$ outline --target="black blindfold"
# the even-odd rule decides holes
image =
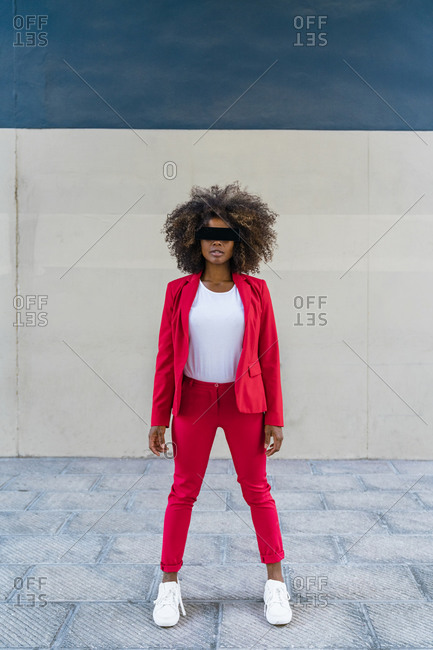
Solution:
[[[195,239],[198,240],[204,239],[207,240],[225,240],[223,241],[231,240],[237,242],[241,241],[239,230],[234,229],[230,228],[221,227],[202,227],[195,232]]]

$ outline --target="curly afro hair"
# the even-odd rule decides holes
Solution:
[[[234,243],[233,255],[230,259],[231,270],[238,273],[255,273],[259,271],[260,260],[267,262],[271,260],[276,242],[276,235],[273,226],[277,216],[259,197],[241,189],[237,180],[223,188],[215,184],[208,189],[193,186],[190,192],[190,200],[178,206],[168,215],[162,230],[171,254],[177,259],[177,267],[182,271],[189,273],[197,273],[205,269],[205,259],[202,254],[200,241],[195,239],[195,232],[202,226],[206,226],[211,218],[219,217],[225,221],[228,227],[239,229],[242,241]]]

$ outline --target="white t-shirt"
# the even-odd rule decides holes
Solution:
[[[234,381],[242,347],[245,325],[243,304],[236,285],[227,292],[215,292],[208,289],[200,279],[198,289],[189,314],[189,354],[184,370],[184,374],[200,381],[224,383]]]

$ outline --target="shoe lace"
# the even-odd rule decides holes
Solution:
[[[176,610],[180,603],[181,610],[184,617],[186,614],[180,592],[180,586],[179,589],[173,588],[169,588],[156,599],[154,600],[154,604],[158,603],[160,606],[167,605],[172,606]]]
[[[264,609],[266,612],[266,607],[272,604],[277,602],[282,605],[287,605],[287,599],[290,599],[290,596],[285,585],[286,584],[281,583],[281,585],[275,585],[270,592],[270,595],[267,597]]]

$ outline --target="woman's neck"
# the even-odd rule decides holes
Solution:
[[[225,264],[221,265],[217,265],[206,261],[206,265],[204,270],[201,276],[202,281],[215,283],[232,282],[232,276],[229,261]]]

